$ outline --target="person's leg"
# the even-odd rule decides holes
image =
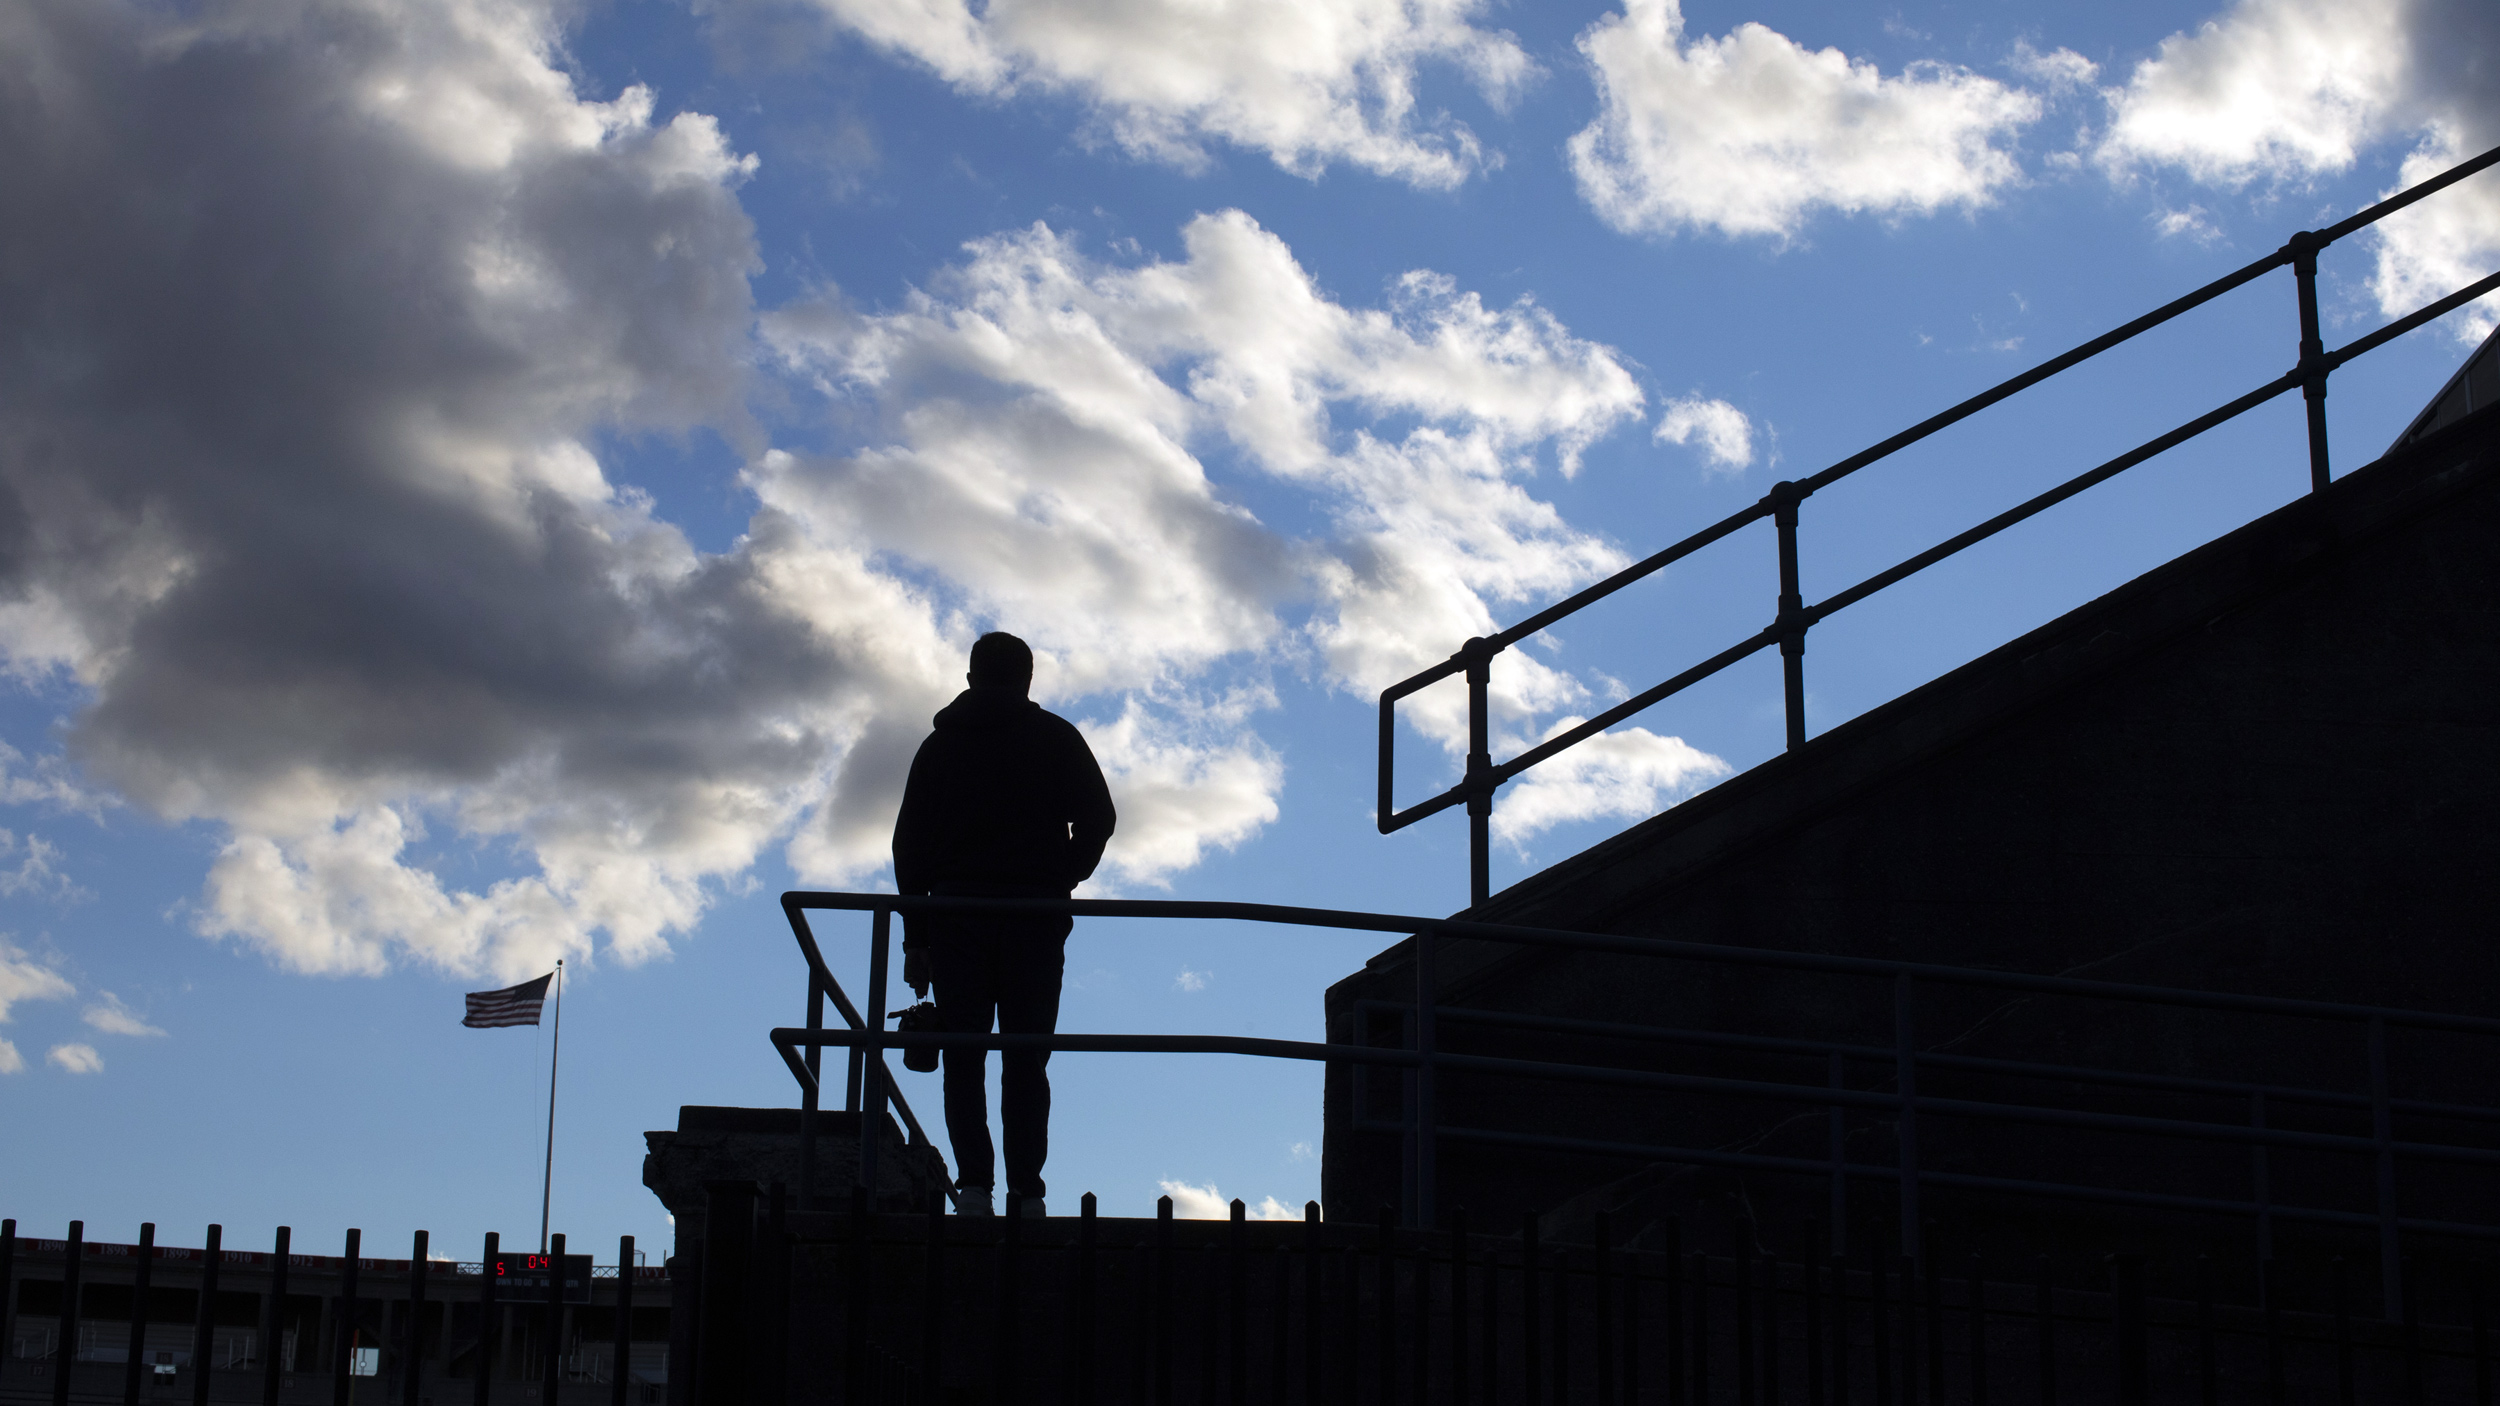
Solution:
[[[988,1034],[998,1003],[996,975],[988,935],[949,930],[931,942],[931,976],[939,1020],[948,1032]],[[959,1187],[994,1187],[996,1159],[987,1119],[986,1050],[948,1048],[943,1051],[944,1114]]]
[[[1055,1034],[1064,971],[1065,923],[1061,921],[999,942],[997,1012],[1001,1033]],[[1007,1051],[1002,1054],[1001,1115],[1007,1190],[1027,1198],[1040,1198],[1046,1193],[1041,1171],[1047,1157],[1050,1087],[1046,1071],[1048,1051]]]

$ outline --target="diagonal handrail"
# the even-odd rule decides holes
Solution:
[[[1806,631],[1832,614],[2297,387],[2307,406],[2312,492],[2329,484],[2324,403],[2328,376],[2340,366],[2500,288],[2500,272],[2483,278],[2330,353],[2320,338],[2315,286],[2317,253],[2344,238],[2500,162],[2498,146],[2318,231],[2297,231],[2282,247],[2181,297],[2014,376],[1801,480],[1780,482],[1758,501],[1497,633],[1468,640],[1454,654],[1384,689],[1379,698],[1376,824],[1384,835],[1464,803],[1471,819],[1470,906],[1490,897],[1490,821],[1495,790],[1525,771],[1766,648],[1781,648],[1788,749],[1805,744],[1802,656]],[[2295,271],[2302,335],[2297,364],[2282,376],[1818,603],[1807,607],[1800,592],[1797,541],[1798,508],[1811,494],[2002,401],[2286,265]],[[1777,529],[1781,584],[1775,620],[1754,635],[1497,765],[1490,756],[1489,665],[1494,655],[1751,524],[1769,518]],[[1464,675],[1469,693],[1469,745],[1464,776],[1455,786],[1402,810],[1394,804],[1396,703],[1441,679]]]

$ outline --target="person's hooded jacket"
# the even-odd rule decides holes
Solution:
[[[1077,728],[1010,688],[972,688],[941,710],[912,763],[893,837],[896,889],[907,896],[943,890],[1064,895],[1093,874],[1117,820],[1100,767]]]

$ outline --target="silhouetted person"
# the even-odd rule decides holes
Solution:
[[[896,884],[902,895],[1064,898],[1094,871],[1115,825],[1116,814],[1098,764],[1077,728],[1029,700],[1032,651],[1016,636],[990,632],[971,647],[968,689],[940,712],[913,762],[892,841]],[[906,922],[904,980],[921,995],[934,982],[939,1021],[949,1033],[1006,1033],[1055,1033],[1070,918],[1060,915],[973,916],[952,914],[914,916]],[[1027,1214],[1042,1215],[1050,1095],[1046,1051],[1002,1051],[1001,1115],[1008,1190],[1023,1197]],[[944,1106],[963,1214],[991,1214],[996,1173],[986,1110],[986,1050],[948,1048],[944,1053]]]

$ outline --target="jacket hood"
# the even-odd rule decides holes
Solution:
[[[974,731],[989,730],[1007,726],[1030,710],[1037,710],[1040,706],[1024,695],[1003,689],[968,688],[933,717],[933,726],[942,731]]]

